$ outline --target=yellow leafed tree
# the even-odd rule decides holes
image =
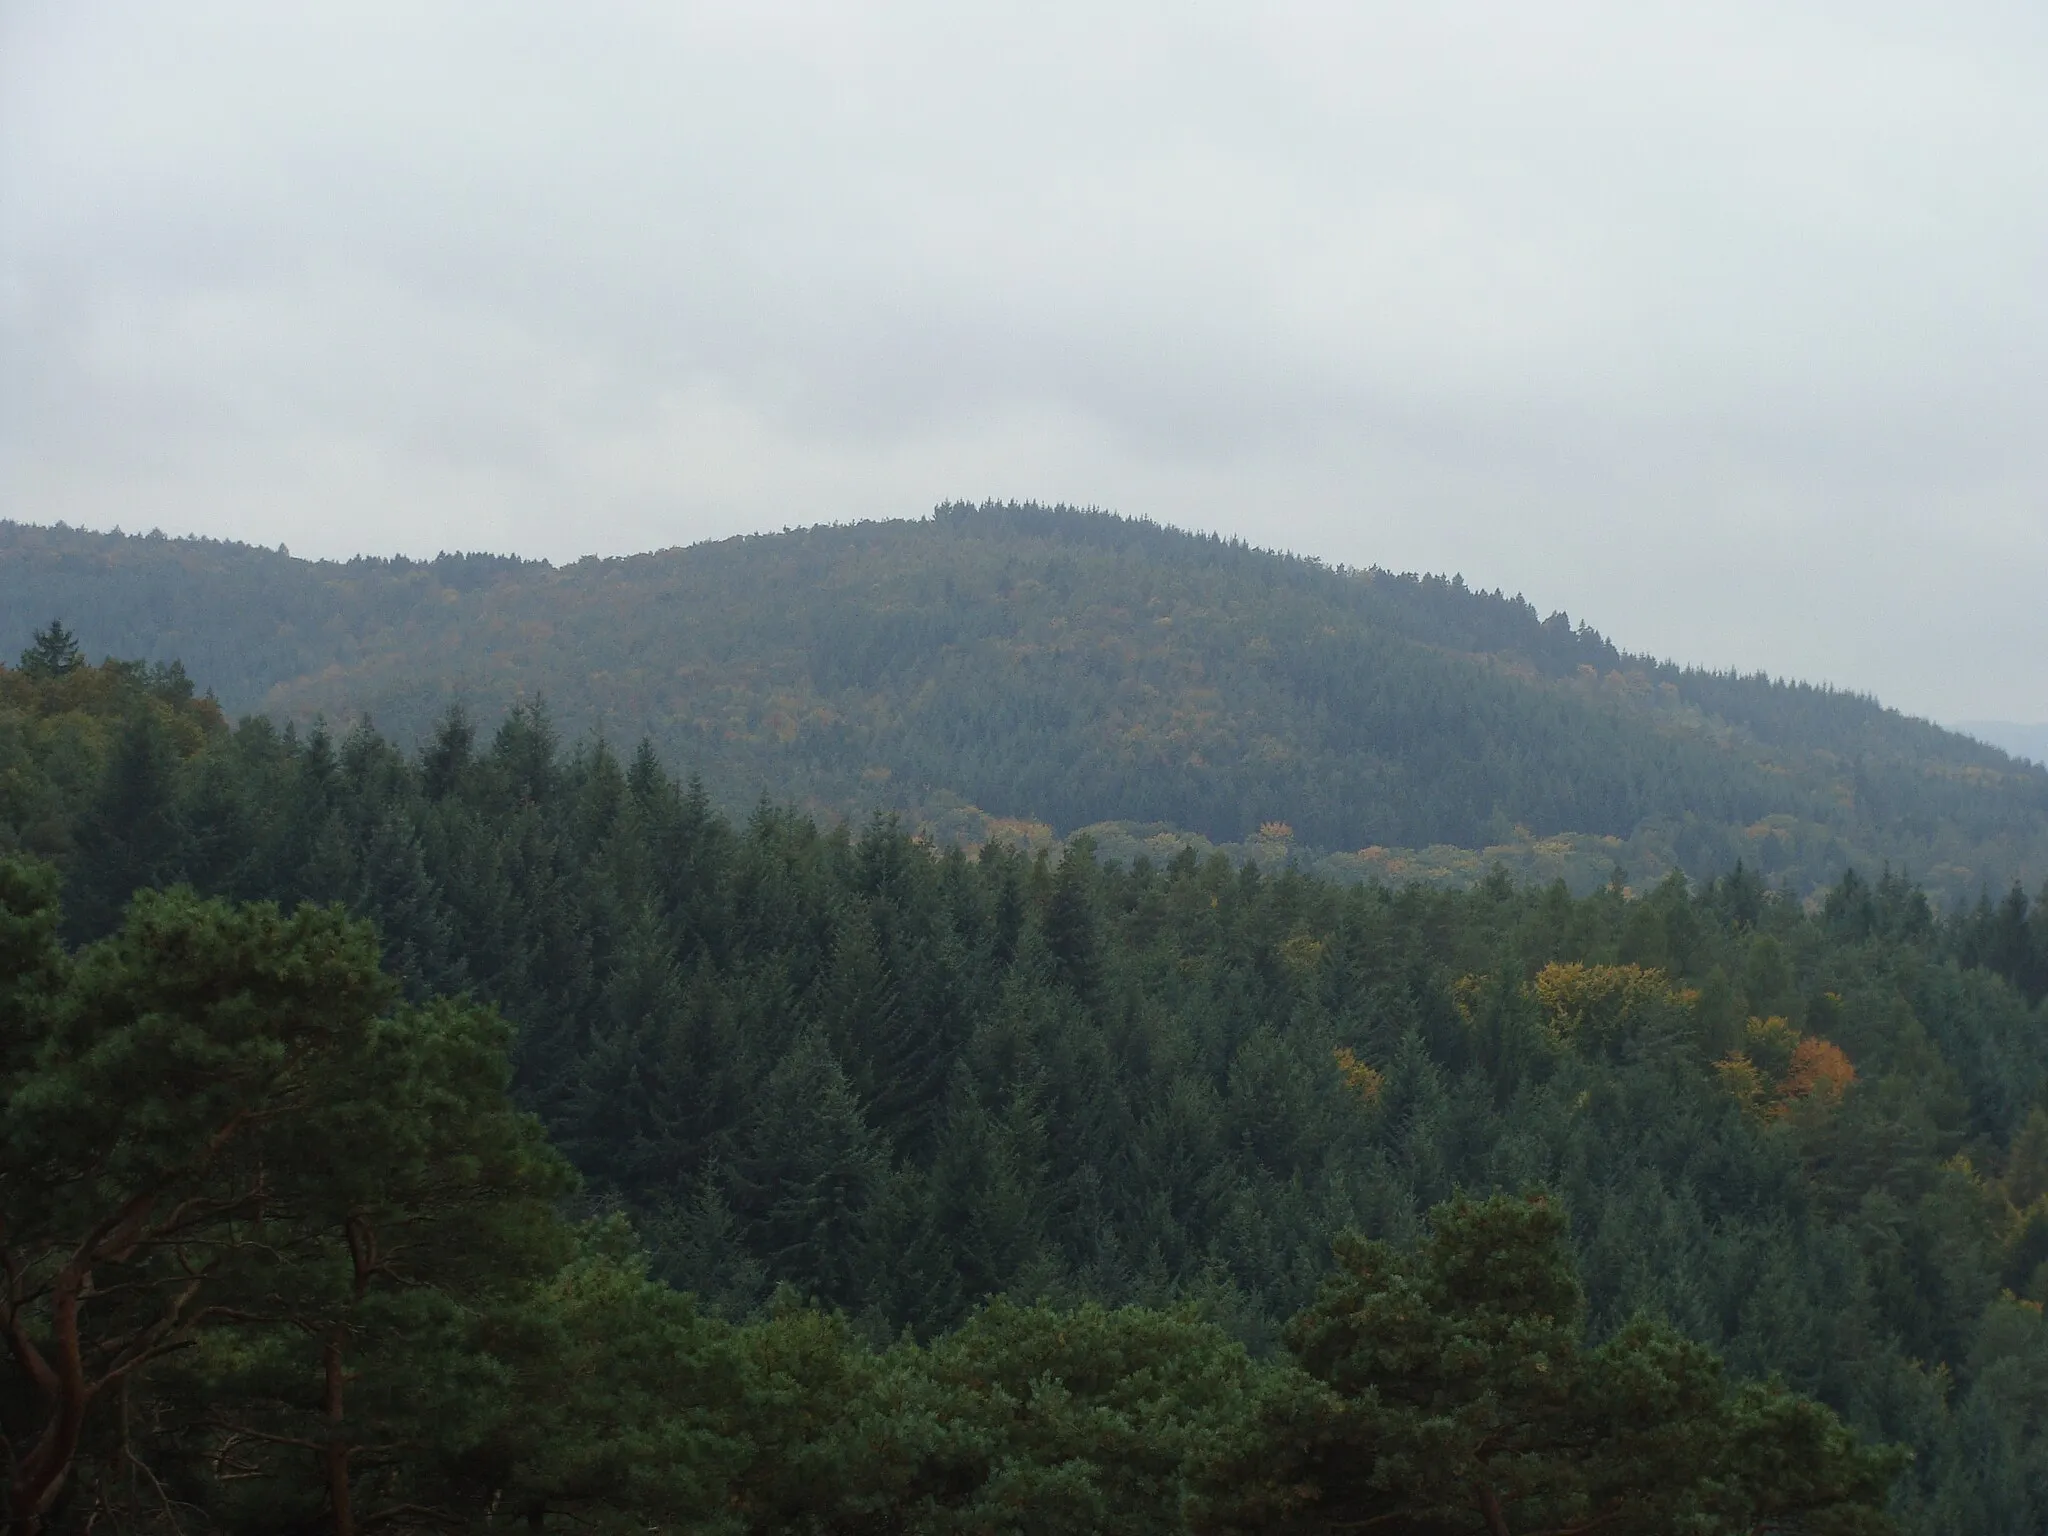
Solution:
[[[1554,1037],[1562,1043],[1605,1046],[1639,1033],[1652,1024],[1684,1021],[1700,997],[1696,990],[1676,986],[1664,971],[1638,965],[1605,965],[1571,962],[1547,964],[1533,978],[1530,988]]]
[[[1349,1047],[1339,1046],[1332,1053],[1344,1085],[1368,1105],[1376,1105],[1384,1088],[1384,1075],[1377,1069],[1362,1060]]]

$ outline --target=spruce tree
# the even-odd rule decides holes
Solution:
[[[69,675],[84,666],[83,657],[74,636],[57,620],[53,619],[47,627],[35,633],[30,646],[22,652],[19,661],[20,671],[37,680],[45,681]]]
[[[875,1256],[869,1252],[869,1211],[887,1173],[886,1155],[863,1117],[862,1106],[823,1034],[807,1028],[762,1085],[747,1154],[741,1168],[747,1206],[757,1215],[760,1251],[774,1277],[804,1286],[825,1301],[855,1306]]]
[[[1096,870],[1093,847],[1086,838],[1080,838],[1064,852],[1051,885],[1043,920],[1044,943],[1059,976],[1085,1003],[1095,1001],[1100,984],[1100,938],[1092,891]]]
[[[179,803],[177,758],[163,724],[152,710],[135,711],[124,726],[91,806],[82,817],[66,895],[75,934],[93,938],[111,931],[130,896],[139,889],[170,884],[181,877],[184,833]]]

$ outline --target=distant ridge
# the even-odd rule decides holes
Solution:
[[[1997,747],[2014,757],[2040,764],[2048,764],[2048,722],[2028,723],[2005,721],[1964,721],[1955,723],[1954,729]]]
[[[1087,828],[1105,854],[1168,856],[1183,845],[1273,863],[1295,859],[1350,878],[1472,880],[1494,866],[1576,885],[1718,872],[1740,859],[1804,893],[1851,865],[1901,867],[1953,898],[2048,876],[2048,774],[1998,749],[1840,689],[1675,666],[1622,652],[1591,626],[1452,578],[1349,569],[1092,510],[993,503],[943,506],[927,519],[819,527],[561,566],[492,554],[318,562],[239,544],[0,523],[0,656],[18,651],[36,625],[61,616],[93,653],[179,661],[229,709],[306,723],[371,715],[383,730],[416,741],[458,700],[486,724],[514,701],[544,698],[561,732],[651,741],[735,808],[766,792],[839,816],[891,810],[939,839],[1049,841]]]

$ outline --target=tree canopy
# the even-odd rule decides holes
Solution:
[[[1343,1281],[1294,1327],[1302,1362],[1264,1365],[1195,1312],[990,1304],[932,1343],[870,1348],[838,1318],[785,1302],[741,1327],[705,1318],[686,1296],[650,1280],[622,1222],[567,1223],[558,1206],[574,1181],[533,1120],[510,1103],[503,1023],[474,1004],[398,1004],[368,926],[332,907],[229,904],[178,891],[139,894],[117,933],[73,953],[61,948],[49,869],[0,859],[0,937],[9,958],[7,1058],[0,1082],[0,1266],[6,1349],[0,1408],[8,1453],[7,1529],[29,1536],[52,1530],[438,1530],[567,1512],[585,1525],[706,1531],[1183,1531],[1245,1501],[1241,1466],[1263,1487],[1276,1406],[1298,1404],[1324,1379],[1355,1391],[1433,1371],[1470,1375],[1461,1339],[1387,1336],[1401,1355],[1335,1374],[1315,1344]],[[1674,1423],[1657,1475],[1687,1488],[1707,1479],[1744,1509],[1856,1508],[1868,1530],[1883,1530],[1884,1457],[1858,1449],[1824,1409],[1777,1392],[1818,1452],[1789,1496],[1778,1487],[1783,1445],[1731,1459],[1721,1440]],[[1510,1291],[1544,1285],[1577,1296],[1554,1222],[1548,1249],[1473,1226],[1468,1206],[1442,1212],[1425,1265],[1449,1242]],[[1585,1451],[1551,1432],[1547,1402],[1503,1394],[1491,1421],[1562,1464],[1566,1488]],[[1414,1432],[1393,1417],[1366,1436],[1377,1461],[1409,1470],[1380,1484],[1427,1505],[1445,1477],[1413,1459]],[[1538,1331],[1494,1340],[1489,1371],[1522,1379],[1570,1351]],[[1601,1434],[1644,1401],[1587,1404]],[[1555,1506],[1557,1478],[1524,1469]]]
[[[1212,857],[1118,862],[1089,847],[937,846],[883,817],[853,828],[769,803],[734,821],[647,751],[561,743],[543,710],[522,708],[493,732],[451,716],[417,754],[375,734],[228,724],[179,672],[116,663],[37,680],[6,670],[0,839],[48,858],[7,864],[3,1010],[23,1169],[23,1327],[48,1362],[57,1280],[127,1185],[60,1173],[102,1154],[172,1179],[150,1198],[227,1225],[152,1239],[165,1268],[108,1249],[76,1285],[87,1396],[54,1522],[156,1494],[236,1529],[330,1520],[336,1446],[363,1529],[380,1520],[641,1519],[654,1507],[753,1529],[973,1529],[1022,1498],[1081,1529],[1163,1520],[1335,1522],[1400,1481],[1391,1450],[1369,1484],[1302,1477],[1259,1507],[1238,1503],[1260,1435],[1394,1447],[1440,1431],[1399,1414],[1475,1334],[1432,1247],[1496,1192],[1546,1191],[1536,1227],[1497,1231],[1510,1269],[1580,1298],[1514,1324],[1583,1391],[1548,1421],[1525,1401],[1532,1483],[1489,1482],[1512,1529],[1604,1517],[1615,1464],[1572,1460],[1564,1429],[1672,1393],[1701,1447],[1748,1445],[1747,1489],[1613,1516],[1738,1521],[1791,1486],[1753,1460],[1784,1447],[1849,1518],[1873,1486],[1836,1428],[1914,1452],[1887,1509],[1910,1532],[2038,1530],[2048,1443],[2034,1388],[2048,1349],[2048,1042],[2038,990],[2043,908],[2025,894],[1942,910],[1896,872],[1842,876],[1812,904],[1740,866],[1711,881],[1574,893],[1493,876],[1464,891],[1351,884]],[[1321,1296],[1369,1311],[1395,1281],[1429,1301],[1414,1339],[1345,1340]],[[0,1417],[20,1469],[55,1421],[24,1365],[0,1389]],[[1478,1473],[1369,1516],[1479,1520]],[[202,1169],[188,1151],[271,1086],[305,1110],[241,1124]],[[1090,1385],[1061,1335],[1177,1382],[1150,1407],[1140,1369]],[[341,1349],[343,1435],[327,1428],[328,1343]],[[79,1127],[57,1110],[69,1092],[103,1108]],[[264,1169],[261,1242],[245,1204]]]
[[[1584,1300],[1567,1246],[1565,1216],[1546,1195],[1457,1198],[1435,1211],[1428,1236],[1412,1251],[1350,1235],[1338,1243],[1338,1271],[1288,1329],[1288,1348],[1323,1392],[1274,1398],[1244,1458],[1221,1469],[1222,1529],[1520,1533],[1736,1533],[1778,1529],[1847,1533],[1889,1531],[1883,1499],[1905,1458],[1860,1445],[1828,1411],[1772,1382],[1730,1383],[1714,1354],[1660,1321],[1637,1317],[1594,1348],[1584,1344]]]
[[[1292,855],[1334,877],[1473,881],[1499,860],[1529,879],[1562,875],[1582,894],[1622,862],[1645,887],[1674,868],[1704,879],[1743,862],[1810,894],[1851,865],[1909,867],[1945,898],[2048,878],[2048,773],[1857,694],[1689,669],[1626,653],[1589,627],[1455,578],[1341,569],[1128,519],[1063,507],[957,505],[922,520],[810,529],[562,567],[483,555],[314,563],[247,546],[0,524],[0,615],[60,609],[94,652],[185,661],[237,712],[262,708],[280,721],[371,716],[409,748],[425,742],[453,701],[497,713],[513,699],[551,699],[567,732],[650,737],[665,758],[700,772],[714,805],[739,815],[762,793],[857,820],[882,809],[937,838],[975,841],[1021,826],[1047,838],[1094,826],[1104,849],[1215,847],[1277,863]]]

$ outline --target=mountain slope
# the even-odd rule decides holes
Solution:
[[[921,521],[810,529],[562,567],[485,556],[316,564],[248,546],[0,525],[0,645],[20,646],[35,623],[60,614],[93,652],[184,660],[233,713],[258,708],[286,718],[370,716],[402,739],[419,739],[453,700],[492,716],[514,697],[545,696],[561,729],[652,740],[729,804],[769,792],[842,813],[894,808],[943,837],[1044,834],[1094,826],[1111,853],[1199,840],[1266,857],[1292,851],[1345,875],[1478,874],[1488,862],[1595,884],[1618,862],[1639,882],[1673,867],[1706,874],[1742,858],[1807,890],[1853,863],[1902,865],[1950,896],[2048,874],[2048,772],[1844,692],[1670,667],[1623,654],[1593,630],[1455,580],[1344,570],[1093,512],[963,505]]]

